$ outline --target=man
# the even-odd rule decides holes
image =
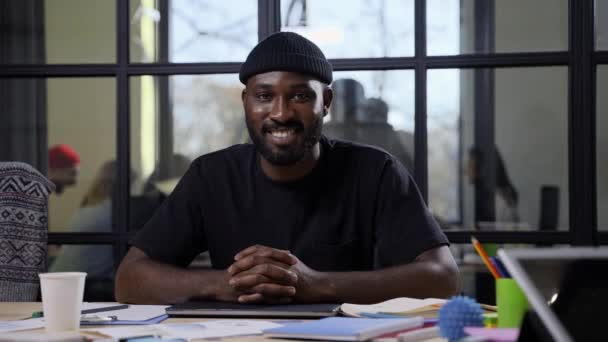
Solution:
[[[322,123],[332,101],[332,68],[320,49],[310,41],[294,33],[282,32],[268,37],[254,48],[241,68],[239,78],[246,87],[242,93],[246,122],[253,144],[238,145],[197,158],[168,199],[133,240],[131,248],[119,267],[116,280],[116,298],[122,302],[147,303],[173,303],[196,299],[211,299],[223,301],[283,303],[290,302],[346,302],[369,303],[401,296],[426,297],[445,297],[456,293],[459,288],[458,270],[447,246],[447,241],[425,206],[413,181],[403,166],[383,151],[342,141],[333,141],[321,136]],[[186,269],[196,255],[209,249],[213,270]]]
[[[62,194],[66,187],[72,186],[76,184],[78,180],[80,159],[79,154],[66,144],[58,144],[49,149],[48,156],[48,177],[55,185],[57,194]]]

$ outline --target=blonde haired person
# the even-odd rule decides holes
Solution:
[[[116,183],[116,161],[108,161],[103,164],[81,202],[81,207],[73,214],[68,227],[68,232],[112,232],[112,196]],[[110,292],[114,276],[112,246],[106,245],[64,245],[49,268],[49,272],[78,271],[87,273],[87,287],[99,284],[103,287],[109,287]],[[99,289],[89,291],[93,293],[101,293]],[[109,299],[104,297],[99,299]]]
[[[116,183],[116,161],[108,161],[102,165],[91,185],[83,197],[80,208],[97,206],[106,201],[111,199]]]

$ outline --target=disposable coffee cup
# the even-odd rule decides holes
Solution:
[[[41,285],[43,312],[46,332],[73,331],[79,329],[86,273],[82,272],[57,272],[55,273],[43,273],[39,274]]]

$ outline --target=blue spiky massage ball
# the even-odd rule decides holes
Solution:
[[[448,302],[441,306],[439,313],[439,321],[438,323],[441,335],[451,341],[455,341],[465,336],[464,327],[471,326],[483,326],[483,311],[480,305],[474,300],[465,296],[453,296]]]

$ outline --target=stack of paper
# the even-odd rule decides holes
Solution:
[[[44,326],[44,322],[42,318],[33,318],[35,319],[30,319],[14,321],[0,321],[0,334],[10,332],[16,331],[33,329],[40,328]]]
[[[398,314],[404,315],[407,313],[415,313],[419,311],[415,316],[433,311],[436,313],[439,307],[447,301],[444,299],[431,298],[423,299],[402,297],[375,304],[367,305],[350,304],[348,303],[342,304],[340,310],[344,315],[354,317],[363,317],[367,313],[375,313]]]
[[[519,334],[519,329],[515,328],[493,328],[471,327],[465,327],[464,331],[467,335],[479,338],[485,341],[500,342],[513,342],[517,341]]]
[[[423,320],[421,317],[397,319],[392,318],[384,319],[355,318],[347,317],[332,317],[314,321],[300,323],[288,324],[281,327],[265,330],[264,335],[269,337],[338,341],[363,341],[392,332],[415,328],[423,326]]]
[[[421,299],[405,297],[401,297],[379,303],[367,305],[352,304],[346,303],[341,305],[340,310],[345,316],[358,317],[380,317],[385,314],[389,315],[410,317],[419,316],[426,318],[434,319],[438,317],[440,307],[448,301],[444,299],[433,298]],[[480,304],[482,308],[487,312],[495,312],[497,307],[484,304]]]
[[[83,342],[84,338],[80,334],[78,331],[59,332],[52,332],[26,331],[19,332],[15,332],[6,334],[0,334],[0,342]]]
[[[89,332],[93,332],[116,339],[121,339],[132,338],[140,336],[159,336],[164,339],[173,338],[180,338],[188,340],[199,339],[208,339],[228,337],[232,336],[261,335],[263,330],[271,328],[280,327],[281,325],[270,321],[237,319],[239,320],[219,320],[188,323],[154,324],[155,325],[119,327],[105,327],[85,329],[82,331]]]

